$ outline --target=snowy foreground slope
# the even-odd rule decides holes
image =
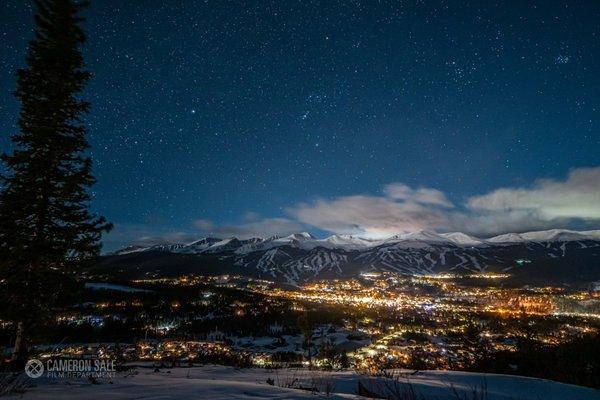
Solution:
[[[359,382],[372,393],[393,389],[394,385],[382,384],[383,378],[363,377],[351,371],[339,372],[329,372],[298,370],[237,369],[221,366],[204,366],[190,368],[162,369],[159,373],[150,368],[141,368],[129,373],[119,373],[112,383],[91,384],[84,381],[38,379],[22,398],[27,399],[81,399],[85,398],[106,399],[207,399],[215,400],[230,399],[309,399],[320,398],[343,399],[364,399],[357,394]],[[405,382],[409,382],[415,395],[396,398],[436,400],[452,399],[523,400],[581,400],[600,399],[600,391],[592,389],[545,380],[502,375],[438,371],[425,371],[400,379],[399,392],[406,391],[408,387]],[[320,393],[316,394],[306,390],[294,389],[285,386],[290,386],[319,389]],[[268,378],[273,385],[267,383]]]

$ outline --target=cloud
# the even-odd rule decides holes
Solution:
[[[385,186],[384,188],[384,192],[389,198],[403,201],[435,205],[443,207],[453,207],[453,205],[446,197],[444,193],[436,189],[422,187],[417,189],[413,189],[406,185],[401,183],[393,183]]]
[[[209,220],[205,219],[199,219],[195,221],[194,225],[200,230],[204,232],[209,232],[216,228],[213,222]]]
[[[267,237],[275,235],[288,235],[302,230],[303,226],[296,221],[285,218],[263,218],[253,213],[246,214],[245,222],[237,225],[230,225],[218,226],[208,220],[200,219],[195,222],[195,226],[205,235],[213,235],[219,237],[236,237],[242,239],[257,237]]]
[[[434,230],[449,226],[450,220],[445,210],[454,206],[441,191],[430,188],[422,188],[414,189],[402,183],[392,183],[384,187],[384,196],[356,195],[339,197],[331,200],[319,199],[311,203],[304,203],[288,208],[288,212],[301,222],[331,232],[362,235],[369,237],[382,237],[400,232],[427,229]]]
[[[471,197],[467,204],[468,208],[476,212],[496,212],[509,213],[514,211],[529,213],[542,220],[547,221],[566,219],[600,220],[600,167],[594,168],[583,168],[571,170],[566,180],[562,181],[547,179],[538,180],[531,188],[501,188],[484,195]]]
[[[109,252],[123,247],[127,245],[149,246],[159,244],[186,243],[197,239],[197,234],[190,232],[157,226],[153,224],[142,224],[120,223],[116,222],[114,228],[103,239],[103,252]]]
[[[197,235],[192,234],[187,232],[180,232],[174,231],[172,232],[167,232],[161,235],[153,234],[137,237],[132,243],[136,245],[147,246],[158,244],[173,244],[186,243],[191,242],[197,239]]]
[[[390,198],[371,196],[347,196],[329,200],[318,200],[312,203],[304,203],[289,209],[290,213],[300,221],[326,231],[341,233],[362,235],[372,237],[383,236],[400,232],[424,229],[434,229],[447,224],[447,218],[442,211],[411,202],[400,202]]]
[[[459,231],[480,236],[554,228],[591,227],[600,228],[600,167],[572,169],[564,180],[541,179],[526,187],[499,188],[484,194],[469,197],[464,204],[456,205],[449,201],[446,195],[437,189],[425,187],[414,188],[402,183],[391,183],[383,187],[382,195],[352,195],[295,204],[286,209],[289,217],[265,218],[255,213],[247,213],[240,224],[218,225],[207,219],[197,219],[194,223],[195,229],[188,231],[162,229],[148,225],[118,224],[104,242],[107,248],[113,248],[125,244],[185,243],[203,236],[250,238],[289,234],[312,228],[339,234],[353,234],[368,237],[385,237],[402,232],[419,230],[446,231]]]
[[[219,226],[206,219],[199,219],[194,222],[194,229],[184,230],[179,230],[147,223],[141,224],[115,223],[115,228],[103,239],[103,252],[113,251],[129,245],[148,246],[159,244],[168,244],[189,243],[205,236],[211,236],[223,238],[235,236],[240,239],[244,239],[256,237],[267,237],[275,235],[287,235],[304,230],[304,226],[297,222],[286,218],[262,218],[256,213],[247,213],[244,218],[244,222],[240,224]]]
[[[535,182],[530,188],[503,188],[468,198],[466,204],[459,210],[448,200],[444,193],[436,189],[423,187],[416,189],[401,183],[392,183],[384,187],[383,196],[361,195],[343,196],[332,199],[320,199],[288,208],[288,212],[298,221],[326,231],[380,237],[406,231],[423,230],[446,231],[458,231],[485,236],[502,233],[555,228],[568,228],[579,222],[587,225],[600,223],[600,167],[573,169],[565,180],[542,179]]]
[[[570,228],[571,222],[567,220],[555,221],[546,221],[539,218],[535,212],[517,211],[502,211],[500,212],[454,212],[449,215],[450,222],[447,230],[463,232],[477,236],[486,237],[511,232],[521,232],[550,229],[553,228]]]

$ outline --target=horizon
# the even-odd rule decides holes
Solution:
[[[445,238],[449,235],[457,234],[466,235],[471,239],[478,240],[485,242],[500,237],[514,235],[518,236],[530,234],[555,233],[572,233],[584,235],[589,235],[595,239],[597,234],[600,240],[600,229],[592,230],[581,230],[559,229],[551,229],[535,231],[509,232],[488,237],[480,237],[467,234],[458,231],[446,232],[439,232],[423,230],[400,232],[388,236],[377,238],[348,234],[332,234],[328,236],[316,236],[307,231],[297,232],[286,235],[274,235],[266,237],[253,236],[249,237],[240,237],[232,236],[228,237],[208,236],[201,236],[194,239],[184,240],[171,240],[163,238],[141,237],[135,242],[118,249],[102,253],[107,254],[134,247],[150,248],[155,246],[168,245],[190,245],[196,242],[208,239],[224,241],[232,239],[243,241],[258,239],[265,241],[290,238],[296,235],[301,235],[305,237],[307,241],[326,241],[333,238],[358,239],[374,243],[382,243],[392,239],[407,240],[412,238],[404,236],[421,233],[435,235]]]

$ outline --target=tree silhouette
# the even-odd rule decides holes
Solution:
[[[91,74],[84,70],[84,62],[79,48],[86,38],[79,25],[83,20],[78,14],[88,3],[77,3],[71,0],[36,0],[35,36],[29,45],[26,68],[18,70],[16,96],[21,102],[19,124],[20,132],[12,136],[14,152],[1,155],[7,171],[2,177],[2,189],[0,197],[0,271],[2,300],[10,319],[16,322],[17,329],[13,359],[23,359],[26,351],[25,340],[27,331],[46,315],[58,298],[64,283],[64,272],[80,266],[99,253],[101,233],[112,228],[104,219],[89,212],[89,189],[95,181],[91,173],[92,163],[86,152],[89,146],[86,139],[87,129],[81,118],[89,110],[90,104],[78,96]]]

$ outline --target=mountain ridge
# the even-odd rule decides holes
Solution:
[[[369,239],[354,235],[343,235],[335,234],[322,239],[317,239],[309,233],[305,232],[291,234],[283,237],[277,236],[262,238],[239,239],[235,237],[231,237],[223,239],[212,237],[201,238],[187,243],[164,243],[147,246],[131,245],[105,255],[119,255],[147,251],[165,251],[189,253],[216,252],[238,245],[238,254],[263,250],[286,245],[298,246],[305,249],[311,249],[319,247],[349,251],[376,247],[384,244],[397,243],[446,243],[461,246],[471,247],[531,242],[563,242],[587,240],[600,240],[600,230],[577,231],[564,229],[547,230],[518,233],[507,233],[485,239],[458,232],[439,233],[422,230],[397,234],[383,239]]]
[[[144,247],[129,247],[111,255],[105,255],[88,273],[94,276],[142,279],[186,274],[211,275],[235,274],[298,286],[304,283],[322,279],[350,279],[360,277],[363,272],[388,272],[413,276],[448,274],[459,276],[499,274],[512,276],[522,284],[591,284],[600,281],[600,231],[549,230],[514,234],[507,234],[488,239],[481,239],[458,232],[440,234],[422,231],[405,233],[382,239],[367,239],[349,235],[335,235],[322,239],[316,239],[305,233],[264,239],[206,238],[183,244],[161,244]]]

